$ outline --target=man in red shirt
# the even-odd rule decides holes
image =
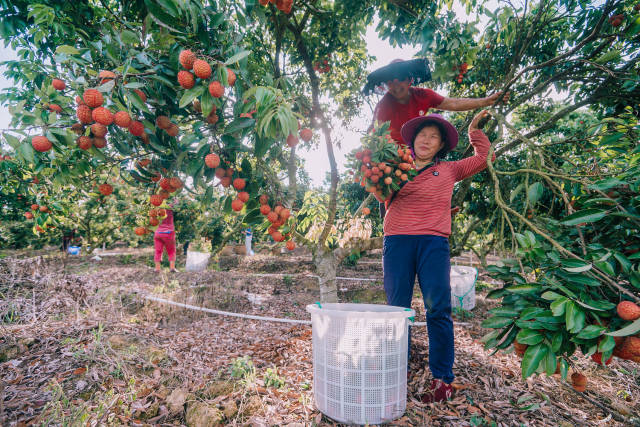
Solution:
[[[406,144],[400,133],[402,125],[413,118],[426,115],[431,108],[450,111],[467,111],[492,106],[501,96],[503,92],[498,92],[488,97],[482,98],[452,98],[444,97],[431,89],[412,87],[412,78],[405,78],[401,80],[395,79],[386,82],[387,92],[376,106],[374,113],[374,119],[379,122],[385,122],[390,121],[390,136],[400,144]],[[409,62],[397,59],[384,68],[389,67],[393,64]],[[509,92],[503,97],[503,102],[508,102]]]

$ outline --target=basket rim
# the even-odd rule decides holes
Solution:
[[[415,316],[415,310],[397,306],[378,304],[341,303],[328,303],[322,304],[319,308],[318,303],[306,305],[306,311],[312,314],[325,314],[337,317],[388,318],[407,318]],[[354,310],[354,308],[359,308],[362,310]]]

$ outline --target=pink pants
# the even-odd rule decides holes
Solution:
[[[156,262],[161,262],[164,248],[166,248],[167,253],[169,261],[175,261],[176,257],[176,251],[175,232],[173,231],[169,233],[156,232],[154,236],[154,245],[155,249],[154,260]]]

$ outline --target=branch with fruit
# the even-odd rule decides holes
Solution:
[[[407,182],[412,180],[417,175],[410,149],[406,146],[399,146],[391,137],[389,133],[389,123],[384,123],[375,128],[361,139],[362,146],[350,153],[350,160],[347,165],[351,169],[350,174],[354,176],[354,182],[359,183],[366,191],[375,195],[381,200],[386,200],[391,197],[392,193],[399,190]]]

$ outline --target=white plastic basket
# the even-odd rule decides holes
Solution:
[[[402,416],[406,409],[408,327],[415,314],[414,310],[388,305],[360,304],[316,304],[307,305],[306,310],[311,314],[314,380],[314,396],[317,408],[327,416],[339,422],[354,424],[377,424],[389,422]]]
[[[185,269],[187,271],[202,271],[206,269],[211,255],[210,253],[197,252],[193,251],[188,251],[187,254]]]
[[[474,267],[462,266],[451,266],[450,278],[451,294],[451,302],[452,308],[461,308],[467,310],[472,310],[475,306],[475,284],[477,276],[477,271]]]

